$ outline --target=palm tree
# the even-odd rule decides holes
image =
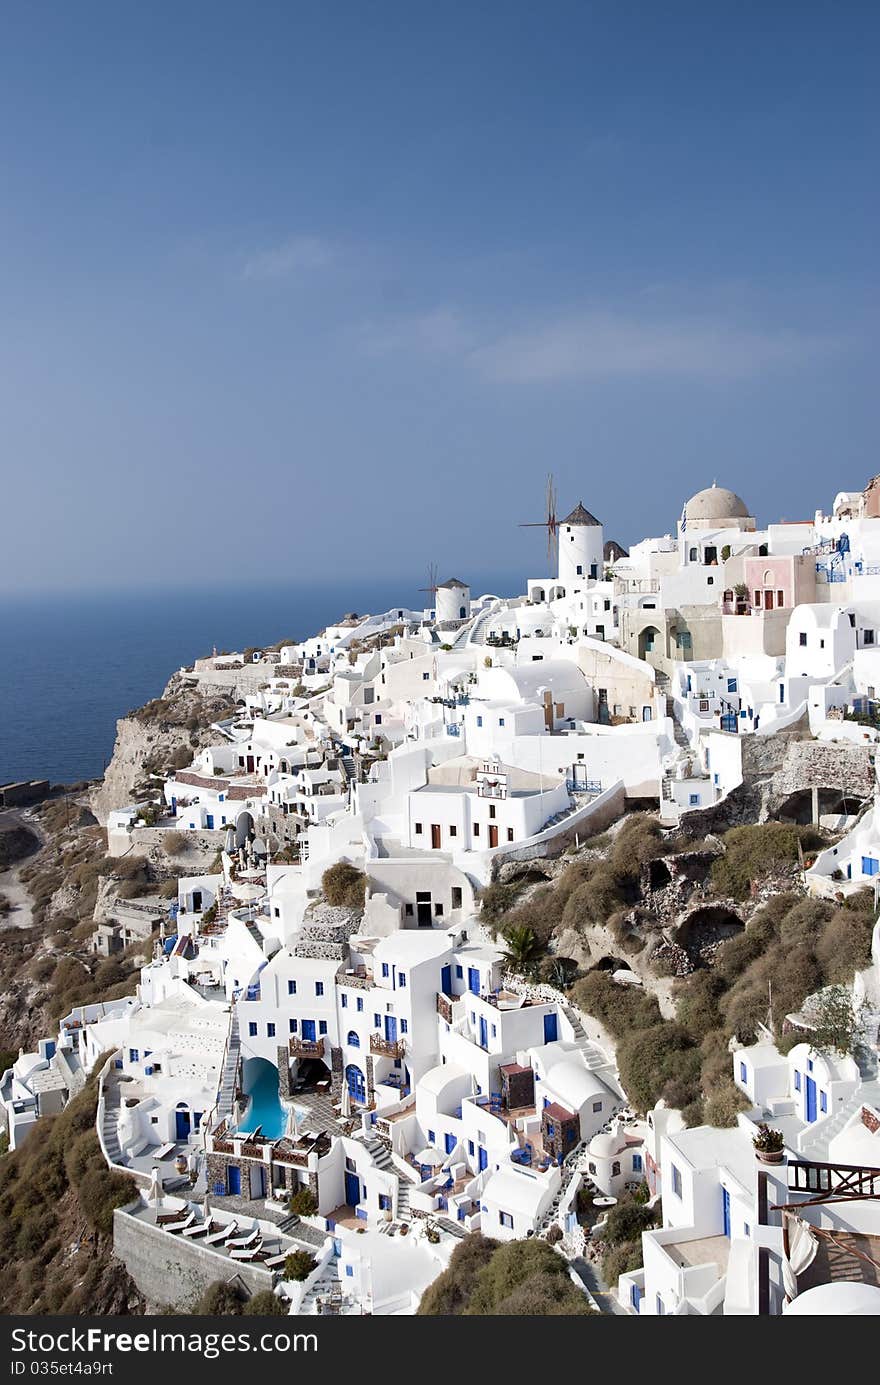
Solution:
[[[526,925],[511,925],[503,935],[506,944],[505,959],[512,970],[525,974],[533,971],[542,953],[543,949],[533,930]]]

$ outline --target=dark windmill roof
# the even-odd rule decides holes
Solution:
[[[451,578],[438,585],[438,590],[454,588],[467,588],[467,584],[455,578]]]
[[[604,543],[603,556],[606,561],[629,556],[628,551],[617,540],[609,540]]]
[[[565,525],[601,527],[601,522],[586,509],[580,501],[569,515],[559,522]]]

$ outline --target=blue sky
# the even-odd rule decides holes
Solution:
[[[0,428],[3,588],[192,583],[422,574],[430,559],[459,576],[544,569],[544,543],[517,522],[541,516],[546,472],[555,471],[561,507],[583,500],[622,542],[671,529],[687,495],[714,479],[741,492],[762,520],[803,517],[876,471],[878,8],[867,4],[648,3],[206,4],[128,6],[88,3],[4,7],[0,48]]]

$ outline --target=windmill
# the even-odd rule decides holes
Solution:
[[[553,474],[549,473],[547,479],[546,505],[547,517],[542,521],[522,523],[519,527],[542,527],[548,530],[548,557],[552,563],[555,554],[558,536],[558,520],[556,507],[557,503],[556,491]]]
[[[424,588],[417,589],[420,591],[429,593],[432,599],[430,604],[432,608],[436,607],[436,595],[438,588],[438,571],[436,563],[430,563],[428,570],[428,585]]]

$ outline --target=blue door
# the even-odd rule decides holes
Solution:
[[[476,995],[480,995],[480,981],[479,970],[475,968],[468,968],[468,984],[470,992]]]
[[[447,1155],[452,1154],[456,1146],[457,1142],[456,1136],[448,1132],[444,1133],[444,1147]]]
[[[488,1032],[486,1018],[480,1015],[479,1022],[479,1042],[481,1047],[485,1049],[488,1047]]]
[[[213,830],[214,826],[214,816],[211,814],[206,814],[206,826],[208,830]]]
[[[722,1206],[723,1228],[723,1233],[725,1237],[730,1238],[730,1197],[729,1192],[726,1188],[722,1188]]]
[[[229,1195],[240,1195],[241,1191],[241,1171],[239,1167],[235,1166],[229,1166],[227,1170],[227,1185]]]
[[[486,1169],[488,1165],[488,1157],[487,1150],[481,1146],[478,1149],[478,1167],[480,1172]]]
[[[808,1075],[806,1077],[806,1121],[809,1123],[815,1122],[817,1118],[817,1107],[816,1084],[813,1078]]]
[[[447,965],[442,968],[441,975],[441,990],[444,995],[452,997],[451,970],[451,966]]]
[[[313,1020],[302,1020],[302,1038],[307,1041],[315,1041],[316,1037],[316,1022]]]
[[[558,1037],[558,1019],[556,1013],[554,1012],[544,1016],[544,1044],[557,1041]]]
[[[360,1181],[357,1175],[346,1171],[345,1176],[345,1196],[346,1204],[350,1206],[355,1207],[361,1202],[361,1196]]]
[[[366,1091],[364,1074],[354,1063],[346,1067],[346,1081],[350,1096],[353,1102],[364,1104],[366,1100]]]
[[[387,1014],[384,1018],[385,1039],[389,1042],[396,1042],[397,1036],[397,1021],[396,1017]]]
[[[176,1139],[179,1141],[185,1141],[189,1138],[190,1130],[190,1113],[186,1110],[177,1110],[175,1114],[176,1118]]]

